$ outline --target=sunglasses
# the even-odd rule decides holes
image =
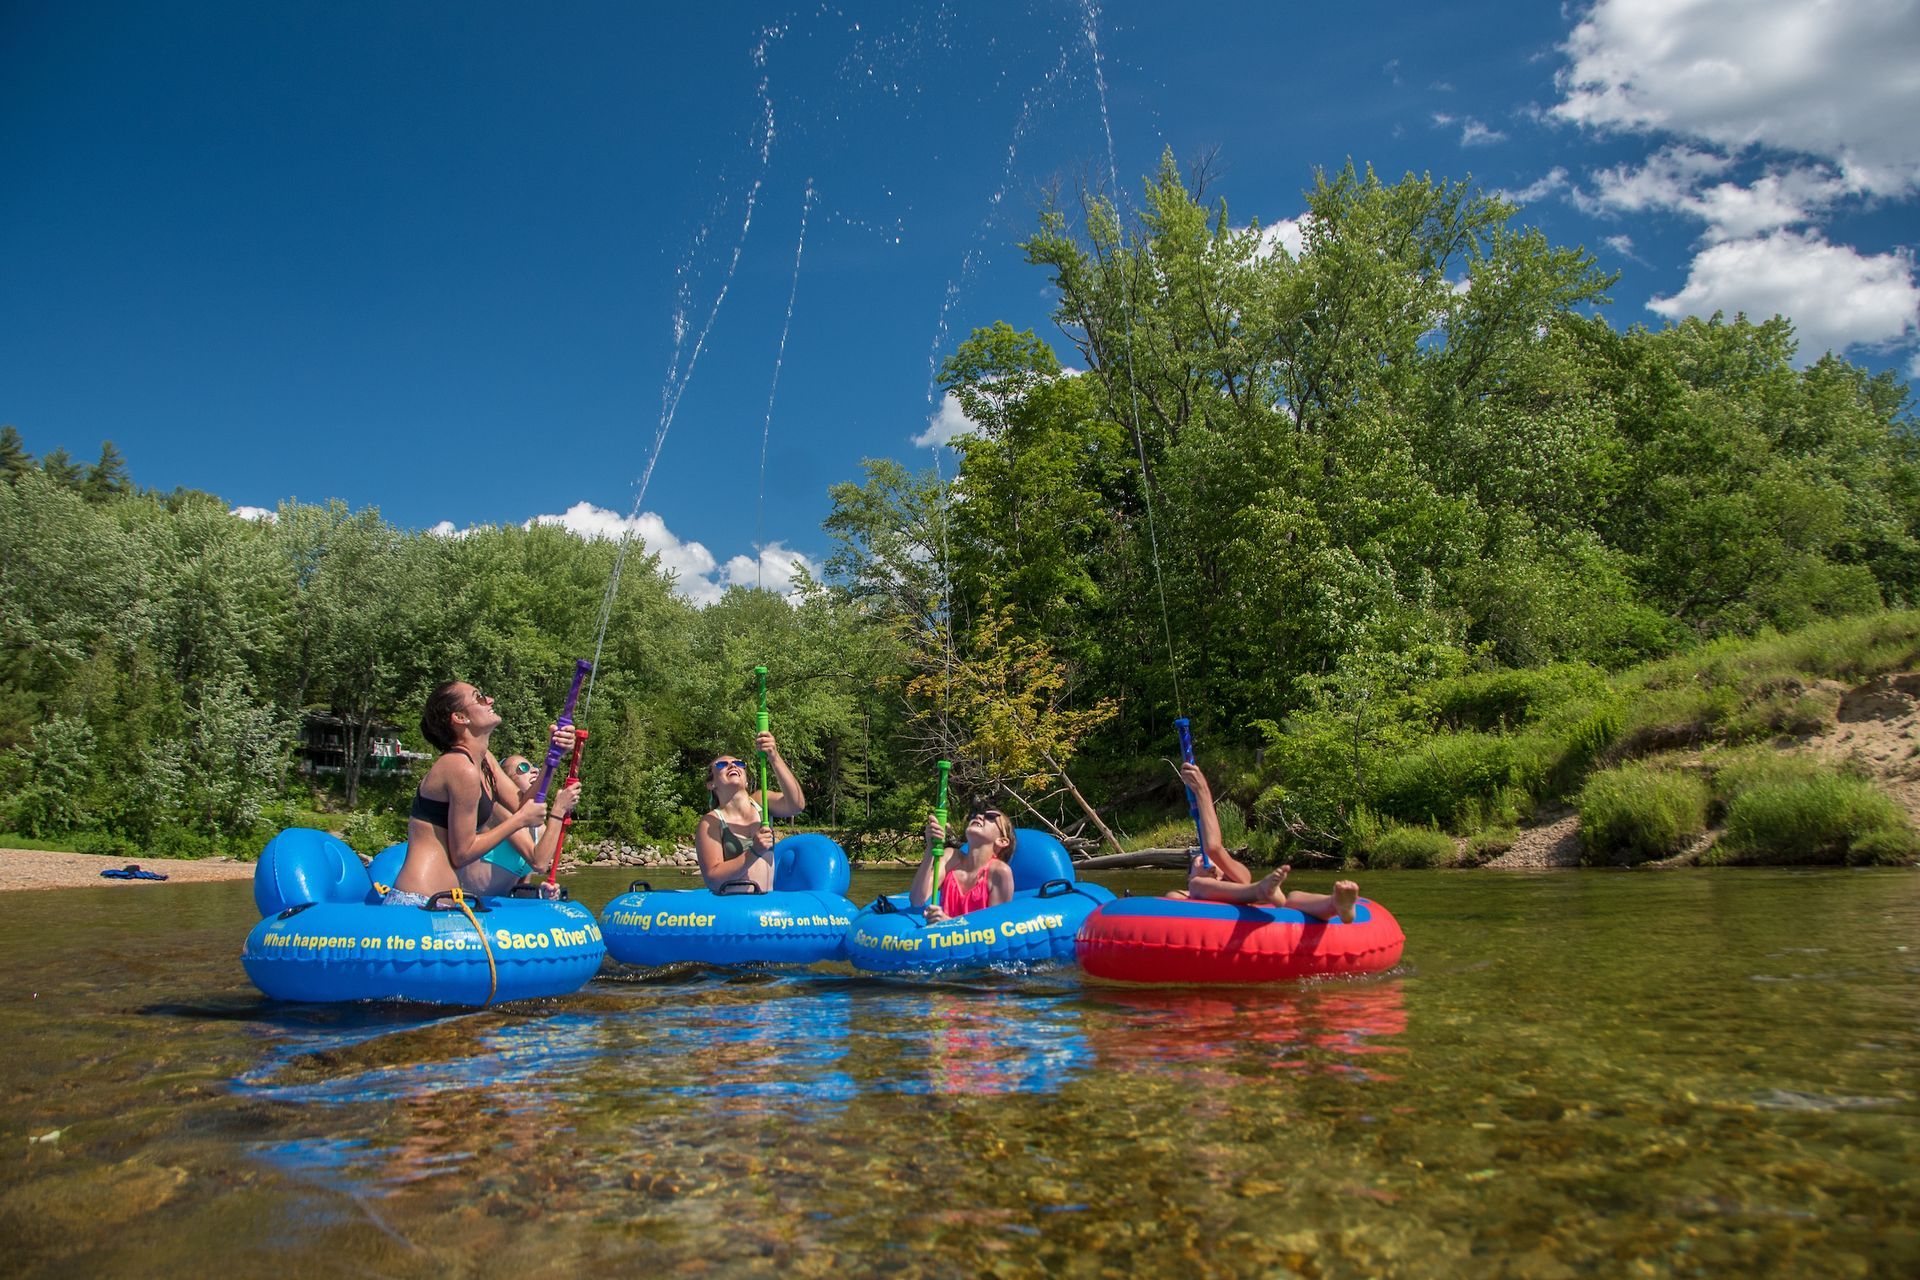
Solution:
[[[513,766],[513,771],[518,774],[524,775],[532,772],[533,767],[530,761],[523,760]]]
[[[978,818],[985,818],[997,822],[1004,818],[1004,814],[996,810],[975,810],[970,814],[969,821]]]
[[[747,762],[743,760],[729,759],[715,760],[711,767],[715,771],[722,771],[731,767],[747,768]]]

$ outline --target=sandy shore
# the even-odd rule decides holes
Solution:
[[[109,886],[133,889],[160,889],[171,883],[251,879],[254,867],[253,863],[211,859],[133,859],[64,852],[0,849],[0,891]],[[126,867],[130,863],[168,876],[168,882],[108,879],[101,876],[103,870]]]

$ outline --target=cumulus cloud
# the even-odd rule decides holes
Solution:
[[[1661,148],[1640,165],[1622,164],[1593,174],[1593,191],[1576,193],[1574,202],[1590,213],[1677,212],[1705,222],[1704,238],[1710,242],[1751,237],[1768,231],[1815,222],[1846,194],[1845,182],[1831,170],[1817,166],[1798,166],[1776,169],[1745,186],[1731,181],[1712,182],[1733,166],[1729,158],[1682,145]]]
[[[1644,262],[1636,253],[1633,240],[1629,235],[1620,234],[1606,237],[1603,242],[1607,247],[1623,257],[1636,262]]]
[[[1915,284],[1913,258],[1903,253],[1864,255],[1849,246],[1829,243],[1816,232],[1780,231],[1750,238],[1724,241],[1706,247],[1693,261],[1686,285],[1672,297],[1656,297],[1647,304],[1650,310],[1672,321],[1688,315],[1708,316],[1717,311],[1743,313],[1755,320],[1783,314],[1792,320],[1799,335],[1802,362],[1851,347],[1895,344],[1911,338],[1920,322],[1920,287]]]
[[[1920,0],[1689,0],[1595,0],[1562,48],[1570,63],[1558,77],[1563,100],[1551,109],[1554,118],[1599,130],[1657,131],[1737,151],[1753,146],[1814,156],[1837,165],[1850,191],[1897,195],[1920,185],[1920,75]]]
[[[1496,194],[1501,198],[1519,204],[1534,203],[1566,188],[1570,179],[1567,168],[1556,166],[1545,175],[1525,187],[1499,190]]]
[[[956,395],[948,391],[943,396],[939,411],[929,418],[926,429],[913,437],[912,442],[916,447],[925,448],[949,444],[957,437],[979,435],[980,425],[967,417]]]
[[[585,539],[618,539],[630,533],[646,552],[659,556],[662,569],[673,575],[676,593],[702,607],[719,601],[728,586],[756,584],[756,561],[752,555],[733,555],[723,565],[702,542],[681,540],[669,530],[660,516],[648,511],[630,519],[618,513],[581,500],[559,515],[536,515],[527,525],[557,525]],[[761,573],[758,579],[766,588],[792,598],[799,568],[818,579],[821,567],[809,557],[775,541],[760,552]]]
[[[263,521],[271,523],[277,521],[276,513],[272,510],[256,506],[246,505],[240,505],[231,509],[229,514],[234,517],[251,521]]]
[[[1659,135],[1663,144],[1644,161],[1594,173],[1591,189],[1572,192],[1573,203],[1592,213],[1672,212],[1699,220],[1705,227],[1685,287],[1648,305],[1668,318],[1721,310],[1792,317],[1806,353],[1897,343],[1913,334],[1917,305],[1912,258],[1904,252],[1870,254],[1830,241],[1820,229],[1843,203],[1871,197],[1908,198],[1920,189],[1920,74],[1920,0],[1593,0],[1560,50],[1568,60],[1556,81],[1562,96],[1549,117],[1602,132]]]
[[[1492,145],[1505,141],[1507,137],[1505,133],[1494,129],[1473,118],[1468,118],[1464,123],[1460,140],[1460,146],[1465,147]]]
[[[1471,116],[1462,119],[1446,112],[1432,112],[1430,118],[1434,128],[1445,128],[1459,121],[1462,127],[1460,146],[1467,147],[1489,145],[1506,140],[1505,133],[1493,129]]]
[[[1277,249],[1284,249],[1290,258],[1298,258],[1303,252],[1305,247],[1306,217],[1296,219],[1281,219],[1261,229],[1259,242],[1255,250],[1256,259],[1271,257]]]
[[[793,596],[802,573],[817,581],[820,576],[820,566],[811,558],[776,541],[762,548],[757,558],[749,555],[736,555],[730,558],[724,567],[724,584],[731,586],[760,587],[789,597]]]

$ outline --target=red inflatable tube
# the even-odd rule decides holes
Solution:
[[[1322,921],[1293,910],[1163,898],[1129,898],[1107,903],[1087,917],[1077,936],[1078,963],[1092,976],[1126,982],[1197,984],[1258,983],[1300,978],[1378,973],[1392,968],[1401,959],[1405,938],[1395,918],[1380,904],[1361,899],[1354,922]]]

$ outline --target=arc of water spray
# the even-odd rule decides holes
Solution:
[[[938,363],[949,329],[951,315],[965,287],[977,270],[987,227],[1004,199],[1022,141],[1032,121],[1035,103],[1041,90],[1047,89],[1069,68],[1069,51],[1063,47],[1060,60],[1025,97],[1010,137],[998,185],[988,197],[988,209],[955,277],[948,281],[929,351],[927,394],[929,424],[937,417]],[[953,651],[951,611],[950,546],[947,527],[946,486],[941,452],[946,442],[933,439],[930,444],[936,475],[936,497],[939,520],[941,593],[939,626],[943,650],[945,695],[948,706],[951,702]]]
[[[1162,619],[1177,717],[1185,717],[1163,577],[1158,548],[1150,478],[1139,420],[1138,392],[1134,358],[1131,301],[1124,256],[1119,263],[1123,310],[1126,315],[1125,352],[1129,389],[1131,427],[1142,473],[1143,495],[1149,535],[1150,552]],[[1093,67],[1109,163],[1110,183],[1115,203],[1116,225],[1124,227],[1119,221],[1120,189],[1099,41],[1100,8],[1096,0],[1083,0],[1084,29]]]
[[[756,509],[755,553],[756,557],[756,589],[763,588],[764,548],[764,503],[766,467],[771,421],[797,294],[797,289],[806,236],[808,218],[815,195],[815,188],[811,176],[805,188],[789,298],[777,349],[763,430],[763,438],[760,456],[759,493]]]
[[[683,306],[674,314],[674,345],[661,395],[661,411],[651,453],[636,486],[635,496],[628,514],[598,619],[592,670],[588,680],[585,707],[590,708],[595,680],[600,669],[604,640],[624,566],[634,536],[633,529],[680,401],[691,381],[705,343],[726,300],[750,232],[759,194],[765,181],[776,132],[776,122],[766,69],[768,45],[785,32],[779,28],[768,28],[752,52],[753,62],[761,73],[756,89],[761,111],[762,131],[757,150],[759,167],[746,195],[744,219],[719,287],[705,321],[690,350],[684,346],[688,329]],[[706,230],[703,226],[696,235],[696,246],[705,242]],[[686,354],[685,368],[680,367],[683,350]],[[683,280],[680,297],[684,300],[686,287]]]

